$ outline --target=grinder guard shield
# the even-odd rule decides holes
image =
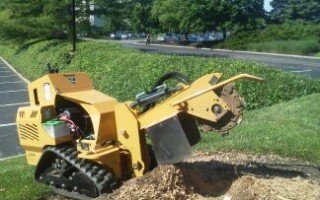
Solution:
[[[183,161],[191,155],[191,146],[197,143],[200,139],[200,135],[195,121],[188,117],[184,115],[178,116],[176,115],[157,124],[146,129],[146,130],[149,135],[152,142],[153,150],[155,154],[158,164],[174,164],[179,163]],[[189,131],[187,136],[185,131]],[[190,130],[185,130],[187,128]]]

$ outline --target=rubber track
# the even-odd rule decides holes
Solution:
[[[72,146],[64,146],[60,147],[49,147],[44,151],[47,152],[51,152],[62,158],[84,174],[92,181],[98,190],[100,196],[102,193],[111,192],[117,185],[117,183],[115,179],[113,174],[104,168],[92,162],[88,161],[87,160],[78,158],[77,155],[80,153]],[[59,189],[62,186],[58,186]],[[51,184],[46,183],[49,185]]]

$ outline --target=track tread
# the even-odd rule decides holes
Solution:
[[[101,195],[102,193],[109,192],[116,188],[117,184],[113,174],[109,172],[104,168],[94,163],[84,159],[79,158],[76,156],[80,153],[72,146],[64,146],[60,147],[50,147],[46,148],[44,153],[45,155],[45,152],[50,152],[55,154],[56,156],[61,158],[70,164],[92,181],[98,191],[98,195]],[[57,185],[52,181],[47,181],[46,184],[58,188],[63,188],[62,185]],[[43,183],[44,181],[39,180]],[[92,195],[95,196],[97,195]]]

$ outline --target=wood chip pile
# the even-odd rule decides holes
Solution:
[[[112,193],[103,197],[99,198],[99,200],[108,199],[138,199],[142,200],[159,199],[166,199],[170,200],[181,199],[196,199],[197,195],[194,195],[192,187],[188,185],[183,176],[182,172],[179,168],[172,165],[166,166],[160,166],[140,179],[136,179],[130,180],[124,183],[124,185]]]

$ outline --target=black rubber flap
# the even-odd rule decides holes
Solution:
[[[158,164],[174,164],[179,163],[183,161],[191,155],[191,149],[188,140],[177,116],[174,116],[146,129],[147,133],[148,133],[152,142],[153,150],[155,154]]]

